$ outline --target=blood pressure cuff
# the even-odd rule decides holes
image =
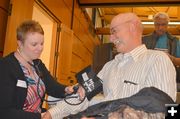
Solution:
[[[86,93],[86,96],[88,100],[90,100],[96,95],[101,92],[102,92],[102,80],[99,78],[97,76],[93,70],[92,70],[91,66],[89,66],[85,68],[79,72],[75,75],[77,79],[79,84],[83,86],[82,87],[85,89]]]

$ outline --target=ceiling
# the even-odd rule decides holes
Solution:
[[[152,16],[158,12],[165,12],[169,15],[170,19],[170,21],[180,21],[180,0],[79,0],[79,3],[81,7],[87,8],[91,7],[92,8],[98,8],[99,12],[100,10],[100,15],[101,19],[105,21],[106,26],[110,26],[109,25],[111,21],[114,16],[120,13],[128,12],[132,12],[137,14],[143,22],[144,21],[152,21]],[[173,34],[180,35],[180,26],[176,25],[177,26],[173,25],[174,26],[169,26],[169,31]],[[107,27],[103,28],[96,28],[96,34],[109,34],[109,28]],[[153,31],[153,25],[144,25],[144,34],[147,34]]]
[[[180,13],[180,11],[179,7],[175,6],[169,6],[157,7],[149,6],[147,7],[120,7],[104,8],[99,8],[102,13],[102,14],[101,18],[105,20],[107,24],[109,24],[114,16],[120,13],[128,12],[132,12],[137,14],[141,19],[143,21],[152,21],[152,17],[151,19],[148,19],[148,16],[151,16],[157,13],[158,12],[166,12],[169,16],[172,22],[173,21],[177,21],[179,20],[178,15],[178,8]]]

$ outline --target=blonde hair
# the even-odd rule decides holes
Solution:
[[[20,24],[17,28],[16,30],[16,34],[17,40],[19,40],[23,42],[24,42],[25,38],[28,33],[31,33],[36,32],[41,34],[44,35],[44,32],[40,24],[36,21],[32,20],[27,20],[29,21],[25,21]]]

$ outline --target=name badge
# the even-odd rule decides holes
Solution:
[[[16,86],[18,87],[27,88],[27,86],[26,82],[22,80],[18,80]]]

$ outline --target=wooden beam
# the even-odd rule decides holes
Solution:
[[[110,29],[108,28],[96,28],[95,31],[96,34],[99,35],[110,35]]]
[[[104,15],[104,16],[100,18],[104,19],[109,25],[112,20],[114,16],[117,16],[115,15]],[[145,22],[152,21],[150,22],[154,21],[152,20],[147,19],[148,15],[138,15],[143,22],[147,21]],[[173,20],[173,19],[170,21],[176,21],[178,20]]]
[[[160,6],[167,5],[165,6],[170,5],[176,5],[177,7],[178,3],[180,6],[180,0],[78,0],[79,5],[82,7],[106,7],[121,6]]]
[[[178,9],[177,12],[177,16],[179,20],[180,18],[180,7],[176,8]]]
[[[110,29],[108,28],[96,28],[95,32],[96,32],[97,35],[110,35]],[[176,35],[180,35],[180,27],[171,27],[169,28],[168,29],[168,30],[171,34]],[[153,32],[154,28],[145,28],[143,32],[143,35],[149,34],[149,33]]]

